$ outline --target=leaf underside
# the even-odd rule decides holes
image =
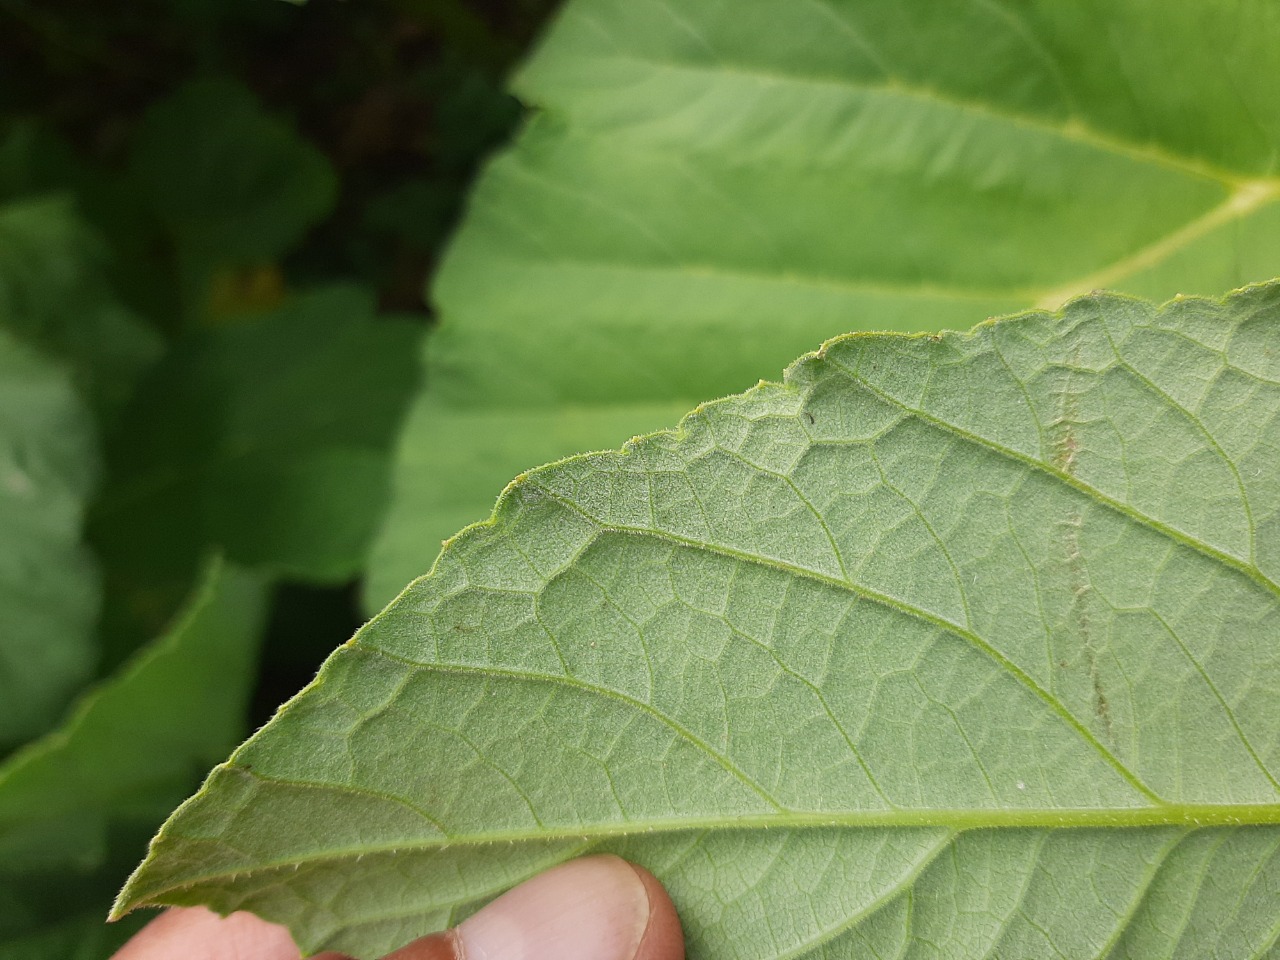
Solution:
[[[502,889],[557,861],[591,850],[611,850],[649,867],[673,892],[694,958],[979,957],[1276,957],[1280,924],[1280,293],[1277,284],[1162,307],[1108,294],[942,336],[848,335],[793,364],[784,380],[697,408],[677,429],[522,474],[505,492],[492,518],[452,539],[434,566],[327,662],[316,681],[243,746],[165,826],[116,907],[198,902],[287,922],[302,945],[371,957],[463,917]]]
[[[812,345],[850,330],[963,329],[982,318],[1038,306],[1055,310],[1071,296],[1106,287],[1161,301],[1180,293],[1210,295],[1276,276],[1280,253],[1280,20],[1267,0],[1119,0],[1089,5],[1037,0],[937,4],[936,0],[569,0],[513,87],[535,112],[516,142],[481,177],[432,291],[442,322],[427,351],[423,393],[407,421],[390,512],[373,557],[368,589],[372,613],[428,566],[441,539],[486,515],[494,491],[521,469],[669,425],[696,403],[768,377]]]

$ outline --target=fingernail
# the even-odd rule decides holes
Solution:
[[[634,960],[650,921],[650,900],[647,886],[635,868],[616,856],[604,855],[578,859],[549,870],[506,893],[448,933],[430,936],[388,956],[385,960]]]
[[[419,939],[383,958],[383,960],[460,960],[462,954],[458,951],[454,938],[454,931],[435,934]]]
[[[649,921],[649,903],[645,888],[635,870],[619,857],[595,856],[565,863],[512,890],[460,925],[455,934],[462,947],[462,960],[632,960]]]

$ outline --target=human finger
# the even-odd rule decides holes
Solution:
[[[649,872],[613,855],[598,855],[570,861],[533,878],[501,896],[451,931],[426,937],[390,954],[385,960],[683,960],[685,954],[680,923],[673,904],[660,883]]]
[[[548,870],[504,894],[452,930],[426,937],[390,954],[385,960],[684,960],[683,936],[676,910],[660,883],[647,871],[612,855],[581,858]],[[192,960],[298,960],[299,952],[285,929],[242,911],[223,918],[203,908],[173,908],[153,921],[118,952],[112,960],[166,960],[177,955]],[[345,960],[339,954],[325,953],[313,960]]]
[[[153,920],[119,950],[111,960],[173,960],[180,957],[184,960],[299,960],[300,954],[286,929],[246,912],[236,912],[224,918],[202,907],[180,907],[169,909]],[[340,955],[329,953],[316,956],[313,960],[341,960]]]

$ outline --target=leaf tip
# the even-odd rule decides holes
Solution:
[[[113,902],[106,919],[108,923],[115,923],[136,909],[148,905],[144,897],[140,897],[136,892],[136,881],[146,862],[143,863],[129,877]]]

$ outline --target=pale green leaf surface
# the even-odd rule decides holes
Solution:
[[[223,765],[163,829],[117,905],[203,902],[223,911],[245,908],[290,925],[302,945],[374,956],[459,918],[511,883],[585,850],[612,850],[648,866],[673,891],[695,958],[1272,957],[1280,922],[1280,288],[1275,284],[1242,290],[1223,302],[1186,298],[1162,307],[1106,294],[946,336],[856,335],[837,339],[791,366],[785,380],[697,408],[676,431],[635,439],[621,451],[573,458],[517,477],[491,518],[451,540],[433,568],[327,661],[318,679]]]
[[[397,522],[411,523],[404,536],[383,536],[379,544],[375,578],[385,571],[420,570],[424,554],[439,547],[420,541],[438,527],[452,533],[474,521],[477,491],[495,489],[494,475],[510,477],[509,462],[514,458],[527,465],[544,457],[550,443],[558,449],[604,449],[634,431],[653,431],[675,422],[692,406],[692,402],[634,403],[580,408],[568,407],[528,410],[455,410],[438,404],[429,392],[410,408],[403,430],[404,441],[397,456],[390,501],[397,511]],[[400,516],[405,504],[412,502],[432,520],[430,529]],[[451,472],[448,482],[422,487],[416,481],[442,468],[442,457]],[[394,593],[403,586],[403,580],[379,580],[373,594]],[[429,435],[430,444],[416,442]]]
[[[826,338],[856,329],[903,330],[965,328],[976,318],[1037,305],[1055,309],[1070,296],[1106,286],[1159,300],[1181,293],[1209,295],[1280,273],[1280,14],[1269,0],[1118,0],[1104,4],[834,0],[570,0],[514,87],[535,113],[514,146],[494,161],[479,182],[433,291],[443,322],[430,347],[425,393],[402,443],[395,498],[374,558],[368,594],[375,609],[426,568],[438,540],[488,510],[487,494],[526,466],[591,448],[629,404],[692,403],[739,390]],[[523,437],[497,455],[531,416],[556,424],[568,410],[581,429],[549,431],[534,456]],[[495,426],[478,449],[448,440],[481,410]],[[650,430],[647,410],[635,410],[622,432]]]
[[[97,442],[89,415],[73,389],[67,371],[24,345],[0,327],[0,734],[0,751],[44,730],[56,717],[78,687],[90,674],[94,665],[93,629],[99,603],[99,585],[94,563],[80,540],[85,501],[97,478]]]

